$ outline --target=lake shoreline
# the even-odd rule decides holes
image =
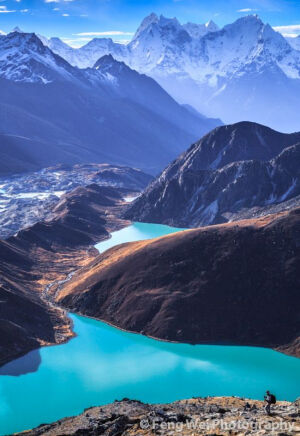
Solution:
[[[270,350],[251,347],[234,347],[203,345],[193,345],[160,341],[144,336],[122,331],[103,322],[86,317],[69,313],[68,315],[73,322],[76,338],[59,347],[43,347],[40,352],[40,364],[37,371],[21,372],[19,377],[12,377],[12,373],[7,377],[0,377],[0,410],[2,414],[0,422],[0,434],[9,434],[38,426],[42,423],[55,421],[64,417],[76,415],[86,408],[96,405],[109,406],[115,399],[132,398],[152,405],[167,404],[186,398],[200,397],[204,398],[208,396],[219,398],[224,402],[226,397],[233,395],[256,400],[262,398],[266,389],[273,391],[279,400],[293,401],[298,396],[297,385],[299,364],[298,360]],[[12,417],[18,412],[16,423]],[[31,394],[24,403],[28,390]],[[39,400],[44,395],[43,403]],[[44,396],[45,390],[49,395]],[[56,401],[52,402],[55,394]]]
[[[33,348],[29,348],[25,351],[23,351],[6,360],[2,360],[1,367],[25,355],[31,351],[38,350],[42,347],[50,347],[58,345],[62,345],[73,339],[76,335],[72,319],[68,317],[67,313],[70,312],[88,318],[103,322],[121,331],[132,333],[159,341],[168,343],[187,344],[192,346],[199,345],[232,346],[247,346],[258,347],[267,349],[271,349],[277,352],[293,357],[299,358],[299,356],[287,347],[274,348],[260,345],[261,344],[253,344],[249,345],[245,344],[203,342],[199,343],[191,342],[183,342],[174,340],[170,340],[156,336],[144,334],[136,331],[123,328],[117,324],[103,318],[99,318],[87,315],[79,311],[73,311],[56,303],[51,294],[42,297],[51,305],[55,311],[59,311],[65,321],[64,326],[60,328],[59,339],[57,342],[49,343],[42,343],[38,346]],[[135,223],[123,222],[118,222],[115,224],[110,224],[109,234],[104,236],[95,243],[88,245],[85,249],[86,253],[90,253],[93,257],[88,256],[88,262],[92,262],[97,257],[96,250],[99,252],[96,246],[104,242],[107,242],[113,238],[113,233],[118,232],[132,226]],[[57,279],[50,283],[48,282],[44,289],[49,288],[58,283],[65,281],[70,274],[69,270],[65,278],[60,274],[58,276],[60,280]],[[81,258],[82,249],[78,251],[75,250],[73,255],[75,260]],[[86,260],[83,265],[79,265],[72,269],[71,273],[77,273],[85,265]],[[190,229],[177,229],[176,227],[168,226],[168,227],[176,229],[177,231],[192,230]],[[68,260],[70,260],[70,253],[67,253]],[[124,201],[123,205],[126,206],[128,202]],[[139,223],[143,225],[148,223]]]
[[[136,237],[131,239],[121,230],[111,240],[111,245],[103,243],[104,251],[99,246],[100,256],[87,267],[82,269],[58,294],[57,299],[60,305],[73,312],[107,322],[118,328],[168,342],[198,344],[240,345],[267,348],[290,356],[299,357],[299,348],[292,335],[286,335],[285,342],[282,338],[282,330],[269,329],[265,334],[263,312],[268,313],[268,293],[264,290],[261,296],[267,304],[260,311],[251,325],[257,335],[252,335],[241,328],[242,323],[240,315],[243,310],[243,305],[238,315],[234,302],[235,294],[230,289],[230,279],[226,283],[227,287],[222,295],[221,286],[215,287],[213,278],[207,271],[215,263],[201,259],[198,263],[197,245],[193,242],[196,238],[205,243],[205,238],[216,241],[223,236],[227,250],[229,250],[227,242],[239,232],[244,239],[254,232],[270,235],[270,222],[277,222],[277,228],[284,219],[288,230],[291,221],[296,228],[297,214],[265,217],[256,223],[244,221],[239,224],[213,226],[196,229],[176,229],[179,233],[142,238]],[[205,286],[220,297],[220,301],[226,300],[226,318],[224,322],[228,330],[231,325],[230,310],[235,309],[234,315],[240,320],[236,335],[234,326],[224,334],[218,334],[219,326],[215,319],[212,328],[207,312],[204,324],[190,308],[193,319],[194,330],[188,326],[188,318],[183,314],[165,325],[166,316],[163,312],[161,302],[165,303],[164,310],[174,303],[172,286],[176,289],[175,301],[184,301],[184,296],[190,295],[184,280],[186,274],[193,287],[195,295],[200,292],[202,280]],[[131,226],[134,237],[138,234],[161,225],[136,222]],[[207,306],[220,311],[221,305],[216,305],[209,298],[209,291],[205,295]],[[185,255],[173,254],[170,246],[185,248]],[[114,301],[121,301],[122,305],[116,305],[117,315],[113,313]],[[196,260],[189,261],[190,248],[194,250],[193,255]],[[203,275],[195,275],[195,268],[199,268]],[[251,291],[245,298],[248,305],[251,298]],[[210,334],[206,334],[205,326],[211,326]],[[92,305],[98,298],[102,305]],[[200,294],[197,303],[201,312]],[[163,264],[157,261],[157,256],[161,256]],[[282,296],[285,288],[282,284],[280,291]],[[226,277],[226,268],[220,271]],[[254,298],[260,298],[258,289]],[[109,293],[105,282],[112,288]],[[221,249],[218,257],[222,256],[223,251]],[[229,243],[234,251],[235,245]],[[294,324],[289,328],[293,332]],[[205,280],[200,277],[207,275]],[[251,244],[251,238],[246,242]],[[159,290],[161,285],[164,292]]]
[[[224,344],[208,342],[206,343],[201,343],[183,342],[161,338],[145,334],[135,331],[126,329],[119,326],[118,325],[104,319],[98,318],[92,316],[86,315],[80,312],[74,312],[66,308],[62,308],[70,314],[82,316],[81,317],[101,322],[124,333],[128,333],[147,338],[164,343],[187,345],[192,347],[197,346],[201,346],[201,345],[205,346],[226,347],[240,347],[238,348],[248,347],[259,348],[267,350],[271,350],[275,352],[280,353],[293,358],[299,359],[299,356],[287,353],[278,349],[269,347],[265,347],[260,345],[255,345],[251,344],[251,345],[231,343],[224,343]],[[73,339],[73,337],[71,337],[66,340],[66,342]],[[77,337],[76,333],[74,333],[74,337]],[[55,344],[49,346],[55,346]]]

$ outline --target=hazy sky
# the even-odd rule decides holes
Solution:
[[[189,21],[201,23],[212,19],[220,26],[230,23],[243,15],[257,13],[264,21],[268,22],[273,26],[283,26],[282,33],[300,34],[300,0],[0,0],[0,31],[9,32],[13,27],[18,26],[25,31],[32,31],[47,36],[58,36],[75,45],[83,44],[94,36],[109,36],[116,40],[129,40],[144,17],[152,12],[170,17],[176,16],[181,23]]]

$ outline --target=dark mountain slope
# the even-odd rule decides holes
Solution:
[[[229,224],[185,231],[152,240],[123,244],[113,248],[101,255],[91,264],[81,270],[65,286],[58,297],[58,302],[73,311],[107,321],[121,328],[162,339],[193,343],[229,344],[266,346],[276,348],[291,344],[299,336],[299,323],[298,308],[299,304],[300,232],[300,208],[291,212],[271,216],[258,220],[247,220]],[[299,351],[294,348],[293,353],[299,355]]]
[[[109,96],[105,97],[95,93],[94,89],[86,89],[69,84],[54,83],[46,85],[8,82],[3,85],[6,92],[2,92],[0,107],[1,122],[0,129],[10,135],[8,144],[5,136],[1,141],[0,150],[5,159],[2,164],[7,172],[14,172],[18,169],[24,170],[44,167],[58,163],[105,162],[130,165],[144,168],[148,167],[150,171],[157,171],[161,165],[165,164],[179,151],[178,144],[183,148],[194,136],[144,107],[123,99],[113,99]],[[11,159],[11,166],[7,169],[7,159]],[[20,155],[26,158],[20,166]]]
[[[195,126],[195,120],[198,120],[197,130],[200,128],[207,131],[212,129],[218,125],[222,125],[222,121],[218,119],[207,118],[198,113],[197,111],[183,105],[179,105],[156,81],[144,74],[140,74],[130,68],[123,62],[118,62],[110,55],[105,55],[94,64],[94,69],[101,72],[101,74],[116,78],[118,85],[114,91],[121,97],[135,102],[140,105],[145,106],[167,120],[171,120],[176,125],[183,126],[182,121],[185,119],[184,129],[194,135],[196,133]],[[187,112],[193,117],[186,117]],[[159,96],[159,100],[156,98],[153,96]]]
[[[30,257],[26,248],[17,247],[12,243],[0,241],[0,333],[0,365],[22,354],[25,350],[29,350],[37,348],[42,344],[48,344],[57,342],[58,336],[70,322],[63,316],[62,312],[47,305],[34,292],[35,287],[34,282],[39,278],[38,274],[34,271],[34,264]]]
[[[279,204],[300,194],[300,134],[283,134],[254,123],[244,122],[232,125],[219,127],[207,135],[166,168],[163,172],[129,208],[125,216],[129,219],[150,222],[166,223],[177,226],[186,227],[192,227],[225,222],[241,212],[254,207],[268,207],[272,204]]]

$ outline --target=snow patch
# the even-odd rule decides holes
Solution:
[[[215,218],[218,212],[219,207],[218,206],[218,200],[214,200],[209,206],[207,206],[201,214],[205,224],[211,224]]]
[[[297,179],[293,179],[293,181],[291,185],[287,190],[279,199],[280,203],[281,202],[287,199],[287,198],[292,192],[296,186],[297,184]]]

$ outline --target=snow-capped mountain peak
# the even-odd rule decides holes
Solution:
[[[214,32],[220,29],[219,28],[211,19],[210,21],[204,24],[197,24],[189,22],[183,25],[183,28],[189,33],[192,38],[198,39],[210,32]]]
[[[282,35],[274,30],[270,25],[263,22],[258,15],[248,15],[241,18],[219,30],[210,22],[201,25],[192,23],[188,23],[182,26],[176,21],[163,21],[157,17],[148,18],[142,26],[142,29],[129,45],[129,53],[124,60],[130,67],[153,77],[179,102],[191,104],[201,112],[213,116],[217,114],[226,122],[233,122],[243,119],[263,122],[276,128],[280,125],[282,129],[300,129],[295,125],[296,119],[293,108],[295,104],[295,90],[300,88],[300,53],[292,48]],[[280,104],[272,88],[272,83],[277,83],[285,97],[280,99]],[[287,107],[284,124],[280,107],[285,98]],[[273,110],[266,112],[265,108],[268,101]]]
[[[154,13],[151,13],[149,16],[145,17],[140,25],[137,30],[135,34],[133,39],[134,39],[138,38],[141,33],[150,26],[154,23],[156,23],[159,21],[159,17]]]
[[[139,69],[139,57],[141,57],[141,62],[144,62],[144,57],[148,58],[145,64],[150,65],[158,63],[162,66],[166,63],[170,64],[172,53],[179,52],[177,56],[181,56],[184,48],[193,43],[193,39],[198,39],[204,35],[218,30],[217,26],[212,20],[205,24],[197,24],[189,23],[182,26],[176,18],[168,18],[162,15],[151,13],[149,16],[145,17],[136,32],[131,42],[127,45],[116,43],[111,38],[95,38],[80,48],[75,49],[62,42],[59,38],[51,38],[48,42],[40,37],[44,44],[49,46],[53,52],[58,54],[64,58],[72,65],[81,68],[92,67],[99,58],[108,54],[112,54],[115,59],[123,61],[133,68]],[[138,53],[141,46],[142,53]],[[147,66],[144,71],[147,72]]]
[[[106,69],[110,69],[116,64],[121,64],[121,63],[116,61],[111,54],[101,57],[97,62],[96,62],[93,68],[101,70]],[[126,65],[123,63],[122,63],[122,64]]]
[[[152,14],[145,18],[136,33],[132,41],[129,46],[133,47],[137,47],[141,42],[141,40],[145,41],[156,40],[161,40],[164,45],[169,42],[181,43],[191,39],[188,33],[181,25],[176,18],[167,18],[162,15],[158,16],[154,14]]]
[[[209,20],[206,24],[205,22],[205,27],[210,31],[212,32],[215,31],[219,30],[219,28],[213,20]]]
[[[230,123],[245,119],[260,122],[286,131],[299,129],[295,108],[300,89],[300,51],[292,47],[294,42],[288,41],[268,24],[264,23],[257,14],[244,16],[220,29],[212,20],[204,24],[188,23],[181,25],[176,18],[169,18],[152,13],[143,20],[131,42],[126,45],[115,43],[111,38],[95,38],[80,48],[74,49],[57,38],[51,38],[48,42],[40,39],[55,53],[61,56],[74,66],[81,68],[92,67],[101,57],[111,54],[116,61],[123,62],[132,69],[150,76],[157,81],[180,103],[193,105],[198,111],[209,116],[218,116],[225,122]],[[94,72],[88,73],[94,81],[99,75]],[[0,47],[6,39],[5,35],[0,37]],[[280,96],[273,89],[280,90]],[[270,108],[267,112],[266,105]]]
[[[11,33],[15,32],[20,33],[25,33],[25,32],[21,30],[17,25],[16,27],[14,27],[12,31],[11,32]]]
[[[72,68],[64,59],[52,52],[49,48],[44,46],[41,40],[33,33],[23,33],[14,31],[0,39],[0,77],[15,81],[38,83],[48,83],[61,78],[74,80],[76,76],[76,69]]]
[[[70,63],[73,65],[73,62],[69,62],[71,61],[73,57],[74,49],[62,41],[60,38],[56,37],[51,37],[46,44],[45,44],[43,40],[44,45],[46,45],[50,48],[53,52],[58,54],[65,59]]]
[[[97,61],[92,69],[87,70],[90,76],[90,80],[92,77],[94,82],[98,80],[103,83],[104,82],[107,84],[114,86],[114,89],[119,84],[120,80],[126,76],[126,85],[128,89],[130,81],[129,77],[133,75],[134,76],[132,80],[134,81],[138,80],[139,74],[135,71],[131,70],[124,62],[117,61],[113,56],[109,54],[102,57]],[[97,71],[97,75],[93,75],[94,71]]]
[[[51,38],[48,45],[50,49],[68,61],[72,65],[81,68],[93,67],[93,66],[98,60],[100,58],[108,54],[112,54],[114,58],[122,60],[126,58],[127,49],[125,45],[116,43],[110,38],[95,38],[93,39],[83,46],[79,48],[73,48],[58,38]]]
[[[206,70],[206,74],[210,74],[212,84],[216,85],[220,76],[225,77],[236,73],[241,74],[245,66],[254,62],[258,65],[275,64],[287,75],[294,78],[300,77],[299,57],[293,53],[289,45],[281,34],[274,31],[272,27],[268,24],[264,24],[257,15],[250,15],[241,18],[231,24],[225,26],[222,30],[211,33],[204,37],[202,43],[201,48],[206,57],[200,58],[200,64],[202,71]],[[197,78],[202,81],[203,75]]]
[[[188,32],[178,21],[176,18],[167,18],[161,15],[160,17],[151,15],[144,20],[133,39],[127,47],[128,51],[127,59],[124,59],[131,67],[143,73],[150,74],[157,67],[161,72],[165,71],[168,74],[175,69],[177,71],[178,69],[176,65],[177,59],[182,57],[193,39]]]
[[[53,37],[48,40],[48,45],[51,49],[52,51],[55,48],[59,48],[67,50],[72,48],[71,47],[62,41],[60,38],[56,37]]]
[[[170,24],[175,26],[176,27],[181,27],[181,26],[179,22],[176,17],[170,18],[165,17],[164,15],[160,15],[158,24],[163,27],[164,26],[170,25]]]

